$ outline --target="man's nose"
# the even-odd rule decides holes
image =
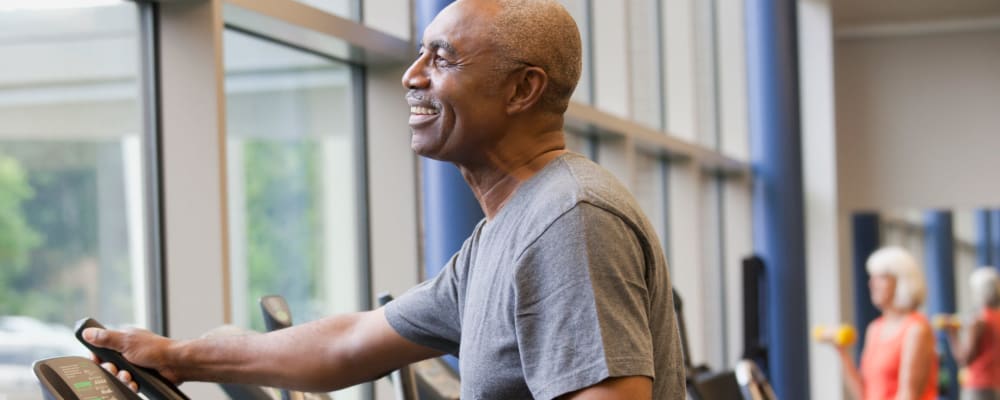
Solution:
[[[402,78],[402,85],[407,89],[411,89],[426,88],[429,82],[424,65],[423,66],[424,57],[420,57],[407,69]]]

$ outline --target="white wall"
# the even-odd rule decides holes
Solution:
[[[993,31],[912,36],[836,40],[836,77],[838,160],[842,199],[847,210],[862,208],[876,209],[940,207],[944,208],[969,207],[1000,204],[1000,187],[981,181],[1000,167],[1000,115],[997,111],[1000,104],[1000,30]]]

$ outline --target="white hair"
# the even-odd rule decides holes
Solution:
[[[917,260],[909,252],[899,247],[892,246],[880,248],[867,258],[866,268],[869,275],[889,275],[895,278],[895,292],[893,298],[893,305],[899,308],[911,311],[916,309],[923,303],[926,293],[926,288],[923,273]]]
[[[978,307],[996,307],[1000,301],[1000,275],[994,267],[984,266],[975,269],[970,276],[969,281],[973,303]]]

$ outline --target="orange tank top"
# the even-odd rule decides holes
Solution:
[[[986,388],[1000,388],[1000,312],[987,308],[980,313],[980,318],[984,323],[984,328],[977,342],[978,356],[969,363],[967,370],[967,379],[964,387],[981,389]]]
[[[925,316],[915,312],[905,317],[897,331],[883,338],[883,330],[885,326],[884,318],[880,317],[872,322],[867,334],[865,347],[862,354],[860,372],[863,382],[863,400],[895,400],[899,385],[899,379],[903,345],[907,333],[916,326],[923,325],[930,331],[930,325]],[[925,388],[919,400],[932,400],[936,398],[937,391],[936,385],[938,377],[938,361],[935,353]]]

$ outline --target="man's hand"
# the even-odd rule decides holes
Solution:
[[[113,364],[109,362],[102,362],[96,355],[92,354],[91,357],[94,362],[99,364],[104,369],[116,377],[132,391],[138,393],[138,384],[132,380],[131,374],[126,370],[120,370]]]
[[[121,331],[110,330],[95,328],[86,328],[82,334],[84,339],[95,346],[107,348],[117,351],[123,355],[125,359],[136,365],[156,370],[161,375],[176,385],[183,381],[182,376],[176,371],[170,368],[168,361],[174,341],[145,330],[132,328]],[[102,366],[134,391],[138,391],[138,387],[127,370],[121,370],[110,363],[101,363]],[[102,361],[93,356],[98,363]]]

